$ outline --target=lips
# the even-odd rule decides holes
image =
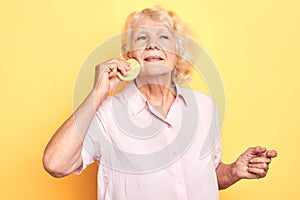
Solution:
[[[144,59],[144,60],[148,62],[156,62],[164,60],[164,59],[159,56],[149,56]]]

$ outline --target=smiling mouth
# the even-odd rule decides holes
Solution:
[[[151,62],[156,62],[164,60],[164,59],[158,56],[148,56],[150,57],[146,57],[144,60],[144,61]]]

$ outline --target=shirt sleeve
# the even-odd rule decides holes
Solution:
[[[222,150],[221,145],[221,139],[220,124],[217,106],[213,100],[213,99],[209,98],[209,101],[204,101],[203,104],[208,106],[206,106],[201,108],[205,111],[202,113],[206,113],[208,114],[204,115],[205,119],[202,121],[207,120],[205,126],[207,126],[207,133],[205,137],[204,138],[203,144],[200,151],[200,159],[204,159],[206,156],[210,156],[210,158],[215,168],[220,164],[221,160],[221,154]]]
[[[82,171],[96,160],[100,160],[101,154],[101,144],[100,146],[101,139],[100,139],[104,129],[102,128],[102,124],[99,119],[97,115],[95,115],[92,120],[89,128],[83,142],[83,145],[81,153],[82,161],[83,162],[81,167],[74,172],[76,174],[81,174]]]
[[[217,107],[218,106],[214,105],[214,121],[216,132],[216,138],[217,142],[215,143],[214,154],[213,161],[215,169],[216,168],[217,168],[220,163],[222,162],[222,157],[221,159],[222,153],[221,136],[221,132],[219,116]]]
[[[215,169],[217,168],[222,161],[222,157],[221,159],[222,153],[222,148],[220,140],[216,145],[214,152],[213,161]]]
[[[81,152],[82,162],[83,160],[82,166],[75,171],[74,174],[80,175],[85,168],[94,162],[94,160],[93,156],[91,156],[87,150],[83,147]]]

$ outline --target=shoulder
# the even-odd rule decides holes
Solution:
[[[193,101],[194,102],[196,101],[198,105],[200,105],[202,107],[215,107],[215,103],[213,99],[210,95],[203,92],[198,91],[188,88],[186,88],[180,87],[180,91],[183,96],[183,97],[185,100],[185,101],[189,102]]]

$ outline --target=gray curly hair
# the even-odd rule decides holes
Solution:
[[[195,60],[197,52],[197,46],[189,37],[191,36],[191,32],[188,26],[181,21],[180,19],[173,11],[167,10],[159,6],[155,6],[150,8],[146,8],[141,11],[137,11],[130,14],[127,19],[123,28],[122,43],[121,51],[124,56],[130,51],[128,42],[129,40],[130,30],[135,30],[135,23],[142,18],[146,16],[156,21],[160,21],[164,23],[169,29],[175,32],[176,38],[176,53],[178,58],[173,71],[172,78],[176,83],[181,84],[187,81],[191,81],[192,71],[193,65],[192,64]]]

